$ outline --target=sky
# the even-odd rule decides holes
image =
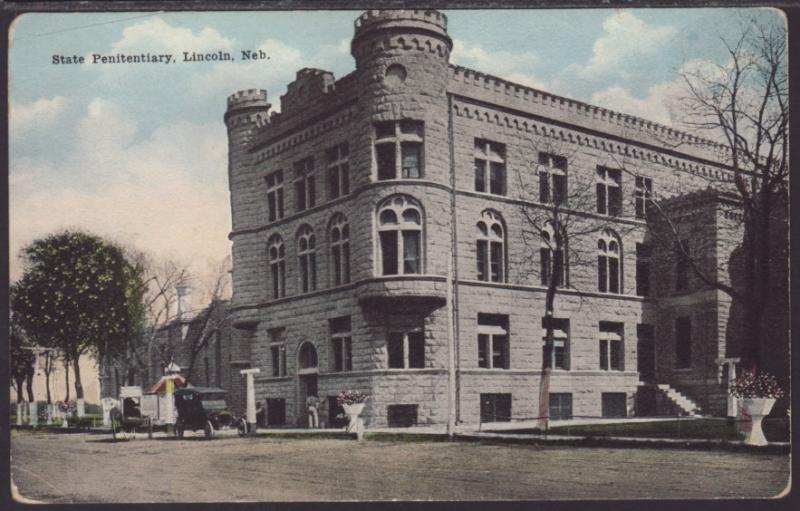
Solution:
[[[65,228],[82,229],[188,267],[198,275],[213,271],[229,253],[230,210],[227,177],[227,139],[223,118],[227,96],[240,89],[266,88],[274,110],[280,110],[279,97],[301,67],[325,68],[340,78],[355,68],[349,45],[358,11],[185,12],[26,14],[15,20],[10,33],[9,200],[11,281],[22,276],[20,249],[37,238]],[[735,38],[742,14],[755,14],[768,23],[784,24],[777,10],[716,9],[647,9],[448,11],[448,31],[454,42],[451,62],[554,93],[667,124],[675,124],[668,105],[680,90],[679,72],[683,66],[727,62],[720,37]],[[233,62],[149,64],[89,64],[92,54],[153,53],[211,52],[228,51],[238,59]],[[239,57],[241,50],[259,50],[270,56],[269,60],[243,61]],[[53,55],[85,56],[85,64],[53,64]]]

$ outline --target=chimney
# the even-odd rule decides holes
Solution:
[[[176,310],[177,319],[181,321],[188,320],[191,309],[191,298],[192,288],[188,285],[176,285],[177,299],[177,312]]]

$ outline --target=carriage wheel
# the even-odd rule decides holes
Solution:
[[[181,420],[177,420],[175,426],[175,435],[177,439],[183,439],[184,437],[184,428],[183,424]]]
[[[245,419],[244,418],[240,418],[237,422],[237,430],[240,437],[244,437],[248,432],[248,425]]]
[[[208,439],[212,439],[214,436],[215,430],[213,425],[211,421],[207,420],[204,428],[205,438]]]

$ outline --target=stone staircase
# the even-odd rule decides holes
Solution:
[[[654,386],[668,398],[675,405],[681,410],[683,414],[691,416],[699,416],[701,411],[699,407],[696,403],[667,384],[658,384]]]

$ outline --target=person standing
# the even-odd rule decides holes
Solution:
[[[319,402],[319,398],[314,394],[312,394],[307,397],[306,402],[308,416],[308,420],[309,428],[318,428],[319,426],[318,412]]]

